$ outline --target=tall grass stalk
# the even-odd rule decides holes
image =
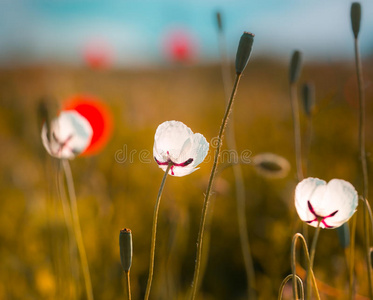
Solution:
[[[362,195],[364,199],[368,199],[368,175],[366,154],[365,145],[365,102],[364,83],[362,71],[362,67],[360,55],[358,37],[360,29],[361,15],[361,7],[360,3],[356,2],[351,4],[351,21],[354,38],[355,66],[358,86],[359,104],[359,145],[361,165],[363,180],[363,191]],[[365,251],[367,266],[367,273],[370,299],[373,299],[373,294],[372,275],[371,268],[370,245],[369,231],[366,206],[364,204],[362,213],[363,215],[364,237],[365,241]]]
[[[256,285],[255,274],[253,264],[247,228],[246,211],[246,195],[242,169],[240,164],[234,164],[232,165],[235,182],[235,186],[237,209],[238,224],[241,247],[246,272],[248,292],[248,299],[256,300],[256,295],[255,289]],[[227,101],[229,101],[229,93],[232,82],[232,77],[229,64],[229,60],[227,54],[226,40],[223,28],[223,24],[220,13],[217,13],[217,19],[219,38],[219,46],[221,57],[221,68],[224,90]],[[226,140],[228,149],[231,150],[236,150],[237,146],[236,147],[235,129],[233,119],[234,112],[231,113],[231,121],[227,128]]]
[[[157,224],[159,208],[161,196],[163,191],[167,176],[169,172],[172,165],[171,161],[168,165],[162,180],[159,190],[154,209],[153,218],[152,228],[151,247],[150,254],[149,273],[148,278],[145,295],[144,299],[149,299],[150,292],[151,288],[154,269],[154,264],[155,250],[156,240]]]
[[[79,218],[78,210],[74,185],[71,169],[68,160],[62,158],[61,162],[63,170],[64,170],[67,189],[71,207],[71,212],[72,216],[73,226],[75,236],[80,257],[81,264],[86,290],[87,300],[93,300],[93,293],[91,280],[88,263],[82,235]]]

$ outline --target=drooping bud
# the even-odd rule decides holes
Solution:
[[[337,230],[339,242],[343,249],[345,249],[349,247],[350,243],[350,235],[349,226],[347,222],[341,226],[336,229]]]
[[[220,12],[217,12],[216,15],[216,19],[219,32],[222,32],[223,30],[222,20]]]
[[[245,31],[241,37],[237,51],[235,64],[236,70],[236,74],[241,74],[244,70],[249,60],[251,53],[255,34],[253,34]]]
[[[359,2],[353,2],[351,6],[351,21],[352,29],[355,39],[357,39],[360,30],[361,16],[361,6]]]
[[[313,111],[315,103],[315,92],[314,85],[311,83],[307,83],[303,85],[302,90],[302,98],[303,102],[304,110],[307,116],[310,117]]]
[[[130,268],[131,268],[133,251],[132,240],[132,233],[130,229],[126,228],[125,228],[121,230],[120,229],[119,242],[120,252],[120,256],[122,267],[125,272],[129,272]]]
[[[258,173],[264,177],[269,178],[284,178],[288,173],[290,169],[290,164],[284,157],[271,153],[261,153],[253,157],[252,162],[253,160],[253,165]]]
[[[290,61],[289,76],[290,84],[291,84],[295,83],[298,79],[300,75],[301,66],[301,62],[302,54],[300,51],[296,50],[295,50],[292,55],[291,62]]]

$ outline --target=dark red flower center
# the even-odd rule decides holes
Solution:
[[[333,228],[333,226],[328,225],[325,220],[328,218],[333,217],[339,211],[337,210],[330,214],[326,216],[321,216],[316,213],[310,201],[307,201],[310,212],[316,217],[313,219],[305,222],[309,224],[313,222],[318,222],[322,223],[325,227],[326,228]]]
[[[174,175],[174,167],[183,167],[187,166],[193,162],[193,158],[189,158],[189,159],[181,163],[175,163],[170,159],[164,162],[161,162],[156,159],[156,157],[154,157],[154,158],[158,165],[166,165],[171,164],[171,168],[170,169],[171,171],[171,175]],[[169,155],[169,153],[167,150],[167,154]]]

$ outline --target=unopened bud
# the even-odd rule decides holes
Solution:
[[[120,231],[119,239],[120,255],[121,263],[124,271],[129,273],[130,267],[131,269],[133,250],[132,243],[132,233],[130,229],[125,228],[121,230]]]
[[[359,2],[353,2],[351,6],[351,21],[352,29],[355,39],[357,39],[359,33],[361,20],[361,6]]]
[[[303,85],[302,92],[302,96],[304,109],[307,116],[311,116],[312,112],[313,112],[315,101],[315,92],[314,85],[311,83],[307,83]]]
[[[219,32],[222,32],[223,30],[222,20],[220,12],[217,12],[216,15],[216,19]]]
[[[245,31],[241,37],[237,51],[235,64],[236,70],[236,74],[241,74],[244,70],[247,64],[251,54],[254,38],[254,34]]]
[[[289,73],[289,79],[291,84],[296,82],[298,79],[300,75],[301,65],[301,59],[302,53],[299,51],[297,50],[293,52],[290,64]]]
[[[341,226],[337,228],[336,228],[338,235],[339,242],[343,249],[345,249],[349,247],[350,243],[350,235],[349,226],[347,222]]]

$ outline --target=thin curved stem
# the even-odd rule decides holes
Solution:
[[[68,160],[62,159],[62,165],[64,170],[67,187],[71,206],[71,210],[73,223],[73,227],[80,257],[83,272],[83,276],[85,281],[86,292],[88,300],[94,300],[93,295],[91,279],[89,269],[88,262],[84,245],[80,224],[77,205],[76,197],[72,175],[72,174]]]
[[[156,238],[157,226],[158,214],[161,196],[163,191],[167,176],[171,168],[172,164],[171,161],[168,165],[162,180],[159,190],[154,209],[153,217],[152,230],[151,244],[150,257],[149,272],[146,290],[144,299],[149,299],[150,292],[151,288],[154,269],[154,262],[155,252]]]
[[[278,300],[282,300],[283,290],[287,282],[291,279],[293,279],[294,282],[294,276],[293,274],[289,274],[282,282],[279,289]],[[295,274],[295,278],[298,283],[299,283],[301,298],[303,300],[304,298],[304,290],[303,283],[300,277],[296,275]]]
[[[235,80],[230,99],[225,112],[220,128],[218,136],[218,141],[216,150],[214,160],[213,166],[211,171],[209,181],[206,192],[203,205],[200,225],[197,242],[197,250],[195,266],[194,274],[192,284],[192,292],[191,299],[195,299],[196,294],[198,285],[199,273],[201,262],[203,242],[203,238],[209,201],[210,196],[213,182],[216,172],[220,155],[220,151],[222,144],[222,138],[227,124],[228,118],[231,112],[233,103],[241,76],[241,74],[236,74]]]
[[[130,300],[131,300],[131,292],[130,277],[130,271],[126,272],[125,273],[126,280],[127,286],[127,299]]]
[[[368,200],[368,175],[366,154],[365,145],[365,96],[363,86],[363,78],[360,55],[359,50],[358,39],[356,38],[354,39],[355,61],[357,78],[359,95],[359,138],[360,154],[361,164],[363,179],[363,198]],[[370,246],[369,232],[368,225],[366,208],[367,207],[363,206],[363,218],[364,234],[366,250],[365,252],[367,264],[368,283],[369,289],[370,298],[373,299],[373,290],[371,269]]]
[[[314,275],[313,270],[311,267],[310,255],[309,254],[307,244],[304,238],[301,233],[296,233],[293,238],[292,242],[291,251],[291,255],[292,259],[291,261],[293,276],[294,278],[296,275],[296,244],[298,239],[300,239],[302,243],[306,258],[308,272],[307,270],[307,277],[311,276],[311,278],[315,293],[317,299],[320,300],[320,298],[317,286],[316,280]],[[298,291],[296,281],[293,281],[293,295],[294,299],[298,299]]]

